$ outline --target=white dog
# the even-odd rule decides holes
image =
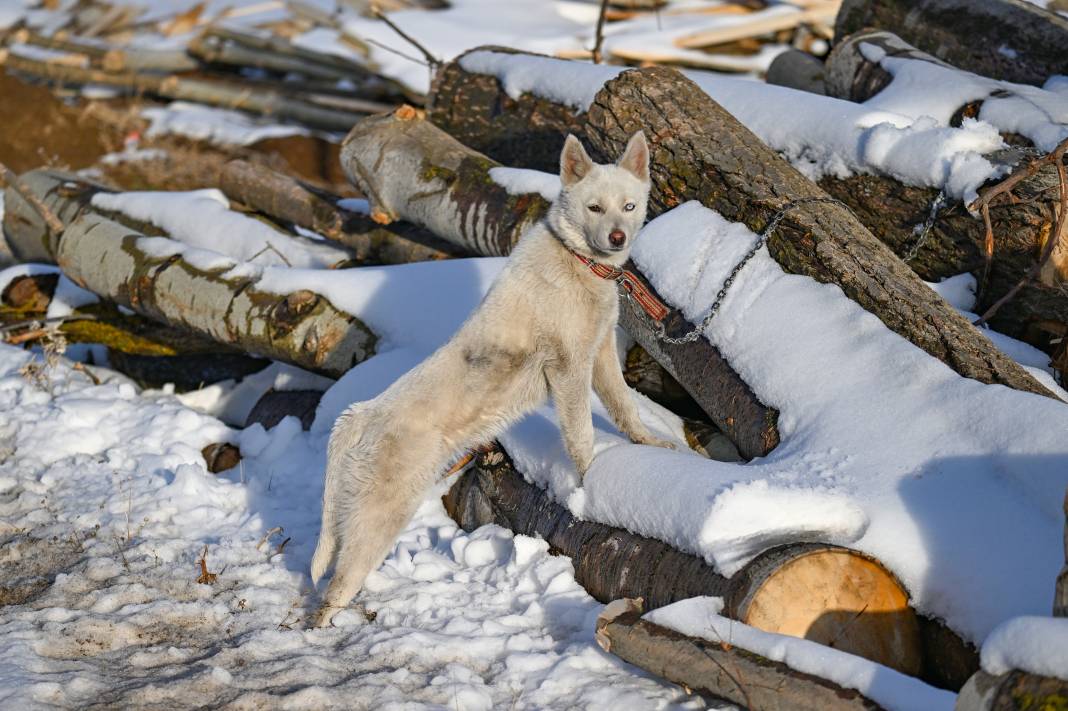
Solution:
[[[315,583],[336,562],[336,571],[319,611],[317,624],[324,625],[356,595],[369,572],[380,565],[398,534],[412,517],[428,489],[451,460],[468,449],[491,440],[552,395],[566,448],[581,476],[591,466],[593,439],[590,390],[592,384],[617,426],[635,443],[672,447],[653,436],[641,421],[618,362],[615,333],[618,310],[617,284],[605,275],[626,261],[633,239],[645,220],[649,187],[649,151],[643,133],[633,135],[617,165],[595,165],[575,136],[567,138],[560,160],[562,189],[544,220],[532,226],[522,237],[486,298],[449,342],[373,400],[352,405],[337,420],[329,442],[321,532],[310,570]]]

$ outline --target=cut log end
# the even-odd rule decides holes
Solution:
[[[748,565],[730,603],[732,616],[758,629],[807,639],[867,658],[911,675],[918,675],[922,665],[922,647],[917,616],[910,607],[907,593],[895,576],[876,560],[857,551],[819,544],[797,544],[767,551]]]

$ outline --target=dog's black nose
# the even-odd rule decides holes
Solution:
[[[626,234],[620,230],[613,230],[609,235],[609,240],[612,246],[616,247],[620,247],[626,242]]]

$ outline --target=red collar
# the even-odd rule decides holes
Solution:
[[[661,322],[671,310],[651,292],[633,272],[598,262],[568,248],[569,252],[599,278],[617,282],[641,307],[654,321]]]

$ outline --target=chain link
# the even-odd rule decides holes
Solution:
[[[935,197],[930,206],[929,213],[925,221],[914,226],[912,234],[918,236],[913,245],[901,259],[907,263],[914,259],[917,255],[919,250],[924,246],[937,219],[939,210],[944,206],[947,200],[947,196],[944,190]]]
[[[800,206],[815,203],[831,203],[846,207],[842,202],[834,198],[821,196],[804,198],[791,201],[781,208],[762,231],[753,245],[733,268],[717,293],[716,297],[701,323],[681,336],[668,336],[662,322],[656,322],[654,327],[657,338],[666,343],[674,345],[681,345],[694,342],[703,334],[719,310],[728,292],[738,275],[747,264],[765,244],[768,237],[778,226],[788,212]],[[640,317],[641,311],[628,295],[631,306]]]

